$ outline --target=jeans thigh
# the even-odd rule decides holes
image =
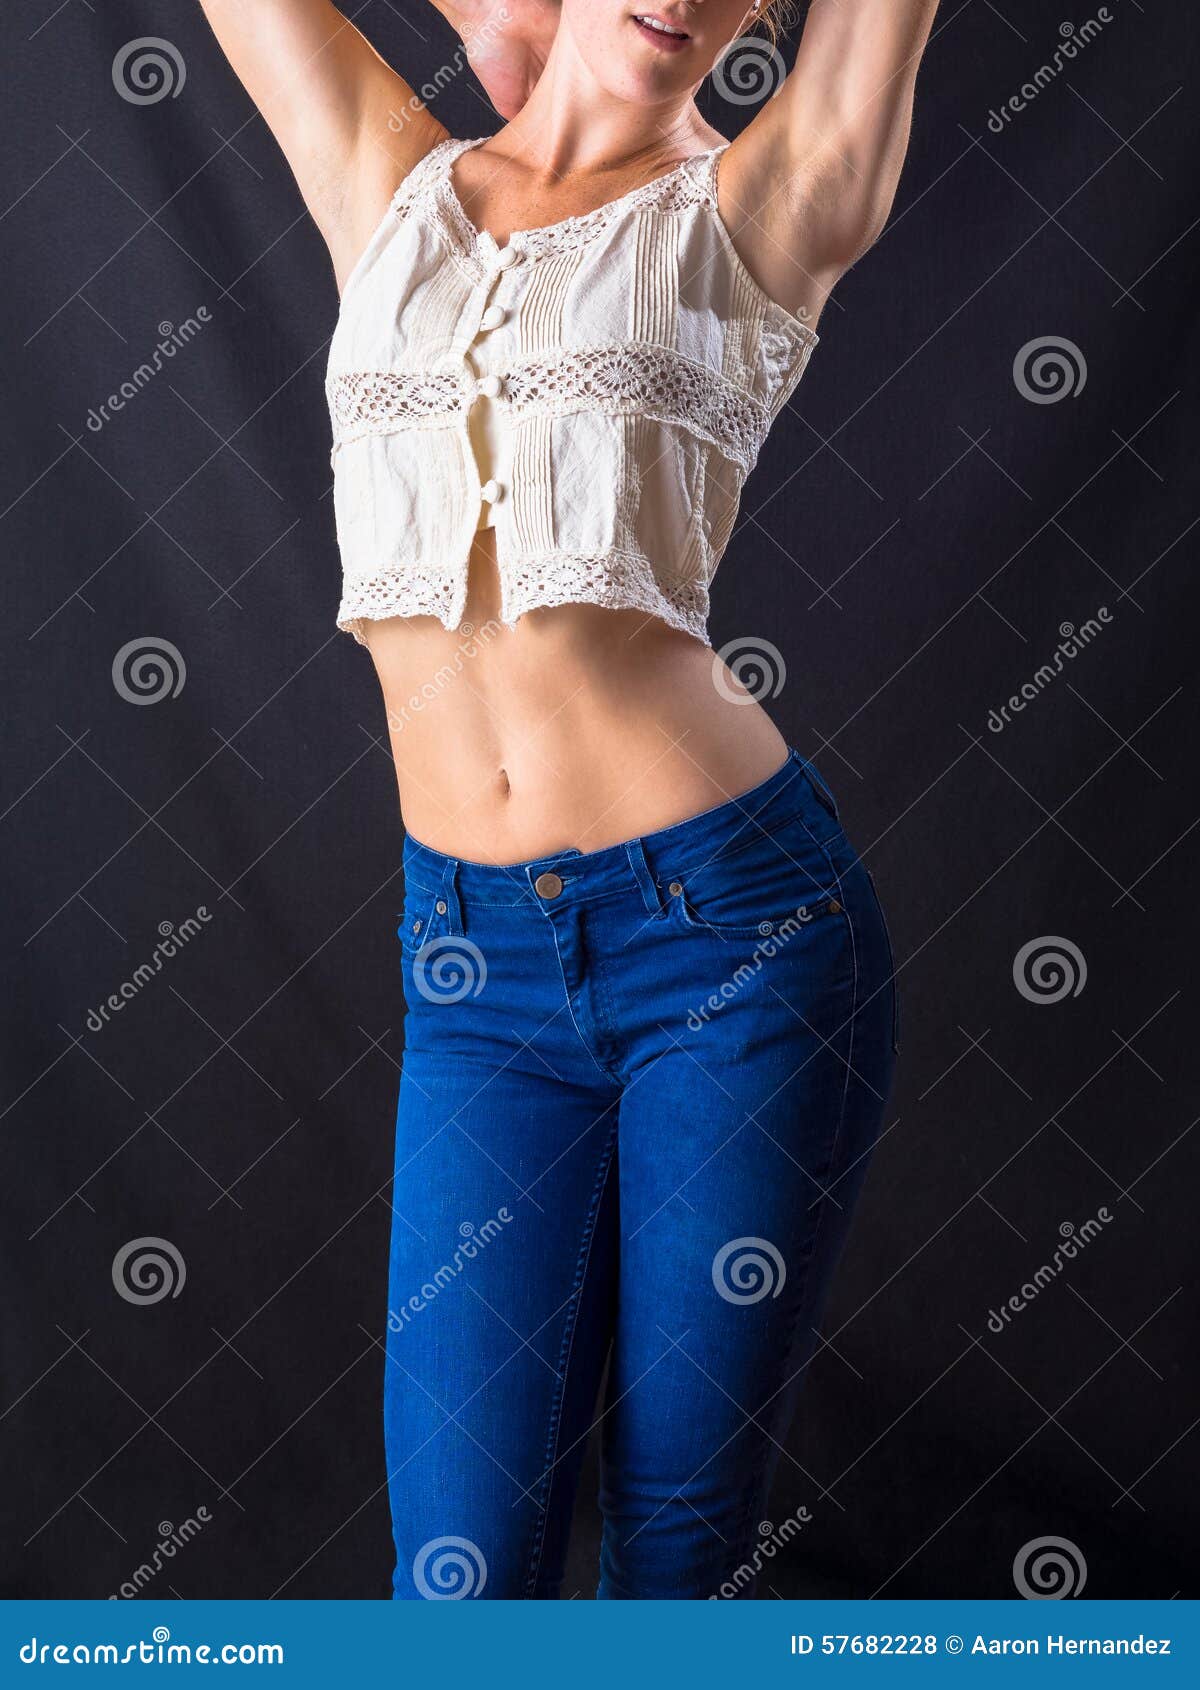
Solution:
[[[472,1062],[462,1039],[453,1063],[423,1049],[406,1054],[398,1107],[384,1396],[386,1457],[396,1554],[393,1593],[399,1600],[552,1596],[557,1590],[578,1470],[611,1331],[616,1207],[610,1181],[616,1123],[612,1096],[553,1072],[528,1049],[498,1068],[491,1055]]]
[[[619,1150],[621,1220],[618,1313],[604,1451],[602,1597],[690,1597],[753,1592],[753,1577],[744,1574],[830,1280],[883,1118],[893,1062],[889,960],[865,869],[848,862],[837,864],[836,911],[782,941],[737,977],[724,936],[663,926],[659,944],[691,946],[691,1002],[698,983],[712,984],[711,1011],[689,1020],[674,966],[658,970],[669,994],[655,1001],[665,1041],[656,1050],[650,1040],[621,1104]]]

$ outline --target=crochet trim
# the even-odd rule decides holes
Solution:
[[[556,551],[524,555],[499,562],[503,599],[502,624],[511,628],[530,610],[572,603],[588,603],[606,608],[639,610],[709,645],[706,627],[709,604],[708,588],[702,581],[685,581],[669,586],[658,581],[651,562],[640,554],[615,550],[591,554]],[[398,617],[432,615],[450,632],[462,626],[454,614],[463,591],[463,580],[444,575],[433,578],[416,567],[400,566],[346,582],[336,625],[364,645],[361,622]]]
[[[502,400],[519,417],[588,411],[611,415],[639,413],[684,429],[712,445],[749,475],[771,425],[772,411],[724,376],[659,344],[630,342],[565,349],[515,362],[500,373]],[[478,393],[478,379],[466,372],[394,371],[339,372],[326,381],[335,447],[361,437],[450,423],[464,416]]]
[[[649,204],[666,213],[682,212],[699,203],[716,206],[712,183],[715,158],[730,143],[722,143],[719,147],[684,160],[661,175],[600,206],[549,225],[511,232],[509,243],[534,260],[573,249],[599,236],[618,219]],[[490,270],[485,257],[496,252],[498,244],[488,231],[479,230],[468,217],[451,179],[453,163],[463,152],[481,146],[491,136],[470,140],[449,138],[437,144],[420,162],[417,169],[426,166],[411,198],[411,208],[423,212],[461,266],[476,277]]]

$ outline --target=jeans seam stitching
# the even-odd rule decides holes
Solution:
[[[850,1046],[846,1059],[846,1073],[837,1122],[824,1168],[822,1181],[814,1181],[820,1188],[818,1215],[810,1236],[803,1267],[802,1284],[806,1289],[812,1266],[817,1258],[821,1233],[829,1208],[828,1183],[842,1134],[853,1058],[854,1024],[858,1001],[858,979],[857,948],[854,942],[853,925],[848,919],[854,963],[851,980]],[[750,1558],[745,1551],[751,1540],[750,1523],[762,1490],[772,1446],[769,1440],[764,1440],[763,1449],[754,1467],[752,1482],[747,1486],[742,1523],[742,1560]],[[803,1300],[803,1294],[797,1302],[796,1314],[791,1324],[781,1366],[782,1383],[759,1407],[753,1418],[757,1420],[780,1393],[786,1390],[791,1381],[791,1362],[796,1351]],[[761,1499],[765,1509],[767,1498],[763,1495]],[[787,1432],[785,1425],[781,1430],[781,1436]]]
[[[554,1472],[558,1462],[558,1444],[561,1433],[563,1402],[584,1284],[591,1255],[602,1194],[608,1177],[619,1126],[619,1118],[614,1118],[607,1140],[602,1151],[585,1221],[571,1297],[572,1304],[562,1339],[555,1389],[552,1395],[546,1441],[541,1513],[536,1526],[526,1581],[526,1596],[531,1597],[541,1570]]]
[[[611,1084],[618,1078],[605,1067],[591,1049],[576,1017],[569,990],[567,986],[557,929],[551,920],[550,924],[561,981],[563,985],[564,1003],[581,1047],[599,1073]]]

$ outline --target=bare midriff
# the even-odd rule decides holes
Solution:
[[[664,828],[744,794],[782,767],[787,745],[765,712],[700,641],[643,612],[580,605],[540,608],[524,614],[514,628],[501,625],[494,529],[475,534],[463,626],[451,632],[430,616],[363,622],[362,629],[382,688],[405,828],[422,843],[461,860],[510,865],[573,847],[589,852]]]

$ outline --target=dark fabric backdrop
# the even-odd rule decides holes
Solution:
[[[946,0],[920,85],[914,141],[891,228],[825,312],[820,350],[766,448],[715,587],[714,642],[769,639],[787,664],[774,718],[833,783],[889,911],[904,995],[899,1083],[771,1509],[774,1523],[805,1506],[812,1521],[767,1568],[764,1595],[1015,1596],[1014,1557],[1042,1536],[1069,1540],[1094,1596],[1193,1596],[1196,1471],[1197,866],[1196,558],[1197,26],[1189,6],[1123,0],[1066,18],[1033,0]],[[154,1596],[384,1596],[391,1567],[379,1409],[392,1120],[403,1033],[396,939],[401,832],[378,695],[367,655],[332,627],[338,588],[321,377],[337,299],[325,254],[278,154],[190,2],[13,0],[4,7],[4,440],[0,461],[6,662],[2,1311],[3,1594],[106,1597],[189,1518],[202,1527],[147,1587]],[[451,30],[416,0],[370,0],[357,21],[415,83],[454,63]],[[166,1239],[187,1273],[178,1294],[138,1303],[115,1289],[117,1253],[140,1238]],[[168,97],[137,104],[117,91],[112,64],[127,42],[166,37],[184,69]],[[130,703],[131,640],[178,649],[172,697]],[[446,76],[434,108],[456,134],[497,126],[469,72]],[[589,1468],[565,1594],[591,1596],[597,1522]],[[173,329],[185,344],[121,411],[99,410]],[[997,116],[1075,26],[1081,47],[1008,122]],[[1046,336],[1070,341],[1057,402],[1025,379]],[[1013,969],[1025,945],[1065,954],[1077,990]],[[1048,1264],[1073,1227],[1085,1239],[1005,1322],[988,1318]],[[729,135],[756,109],[706,94],[706,112]],[[136,975],[171,928],[189,935],[150,977]],[[1097,630],[1050,678],[1064,627]],[[1028,683],[1031,700],[1009,723],[988,716]],[[107,1022],[88,1014],[139,979]]]

